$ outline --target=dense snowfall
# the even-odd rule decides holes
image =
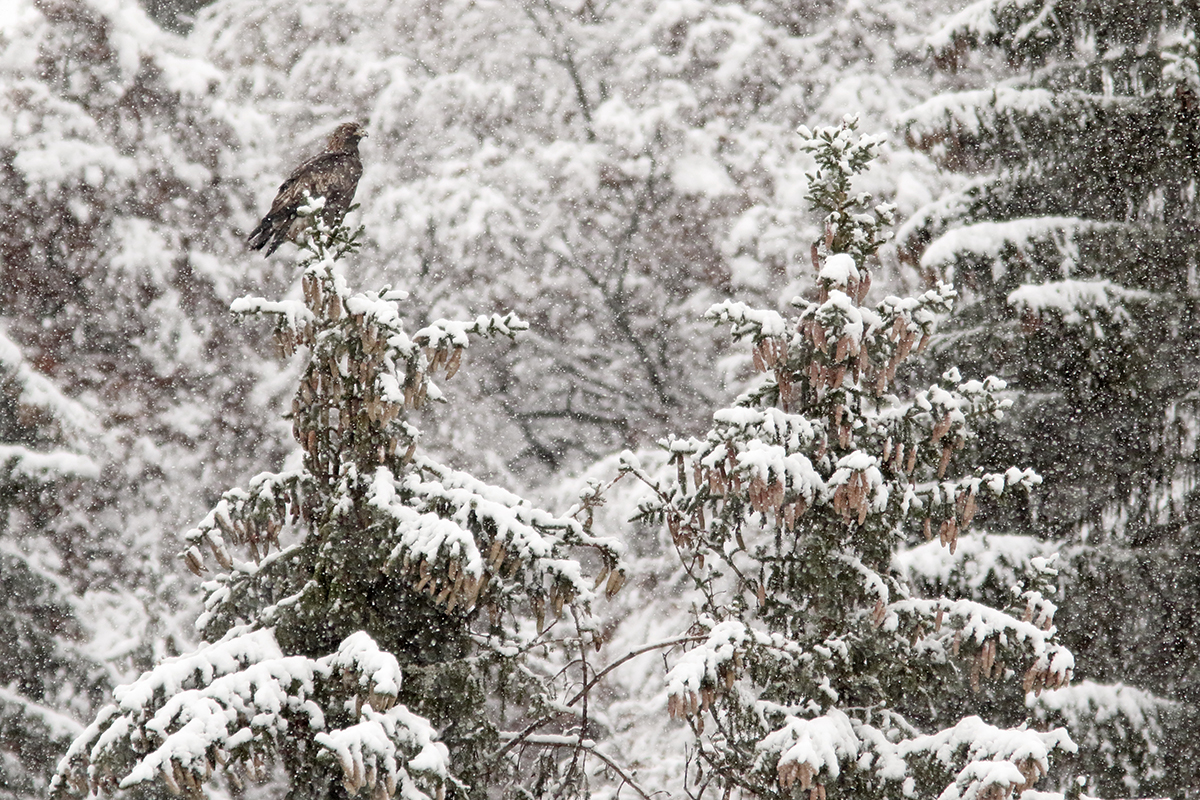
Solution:
[[[1195,235],[1200,144],[1200,11],[1170,0],[839,2],[676,0],[218,0],[206,5],[128,0],[6,0],[0,7],[0,799],[91,795],[328,798],[741,797],[1005,799],[1200,797],[1200,563],[1195,542],[1200,296]],[[364,173],[345,226],[326,224],[315,201],[308,241],[264,258],[244,243],[286,174],[347,119],[365,123]]]

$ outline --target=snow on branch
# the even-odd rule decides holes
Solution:
[[[1005,665],[1032,658],[1025,671],[1023,685],[1025,692],[1061,687],[1069,683],[1074,667],[1074,659],[1070,651],[1051,641],[1054,631],[1051,614],[1041,615],[1038,619],[1041,625],[1035,624],[1033,618],[1038,608],[1035,598],[1030,598],[1026,619],[1019,619],[1005,612],[971,600],[927,599],[909,598],[896,601],[887,606],[881,624],[884,630],[901,631],[917,639],[916,647],[956,658],[965,646],[972,659],[969,676],[972,688],[978,691],[981,679],[1004,676]]]
[[[1008,294],[1007,302],[1018,311],[1038,316],[1053,312],[1065,325],[1077,325],[1092,321],[1099,315],[1118,320],[1129,318],[1128,306],[1150,302],[1156,297],[1152,292],[1125,288],[1108,280],[1069,280],[1050,282],[1038,285],[1026,285]]]
[[[930,735],[918,736],[898,744],[897,750],[906,760],[921,757],[933,760],[948,768],[958,770],[953,782],[940,796],[941,800],[981,800],[992,797],[1007,797],[1028,790],[1048,771],[1050,754],[1055,750],[1073,754],[1077,749],[1065,729],[1060,728],[1045,732],[1023,728],[1004,729],[988,724],[977,716],[968,716],[954,726]]]
[[[565,605],[575,604],[583,614],[596,596],[592,581],[584,578],[580,563],[564,556],[565,547],[582,546],[594,548],[602,559],[602,573],[593,581],[596,587],[605,582],[607,596],[619,590],[625,570],[619,561],[624,548],[615,540],[593,537],[575,519],[559,517],[533,506],[510,493],[417,454],[411,471],[398,479],[384,466],[376,471],[369,502],[390,516],[394,543],[386,563],[412,582],[416,591],[427,591],[450,611],[457,607],[470,611],[490,585],[493,591],[510,593],[519,589],[530,598],[541,629],[547,609],[559,617]]]
[[[341,764],[348,789],[380,783],[390,798],[400,786],[406,798],[427,797],[447,776],[446,752],[428,722],[395,704],[400,682],[399,666],[391,654],[381,651],[366,633],[358,632],[345,639],[336,652],[319,659],[283,655],[271,629],[236,632],[191,654],[167,660],[114,693],[114,700],[73,744],[60,764],[51,789],[54,796],[78,795],[134,786],[161,778],[173,794],[201,795],[201,786],[222,766],[237,781],[234,765],[252,779],[261,774],[267,760],[285,740],[310,736]]]
[[[82,449],[87,439],[99,433],[102,427],[94,414],[80,403],[66,396],[47,378],[36,370],[24,357],[18,345],[0,330],[0,380],[6,383],[11,381],[16,391],[14,399],[21,417],[43,417],[45,423],[54,429],[48,433],[60,435],[68,446]],[[74,468],[82,467],[77,463]]]
[[[777,768],[779,786],[786,791],[798,783],[801,790],[810,791],[819,785],[815,779],[823,773],[830,780],[836,779],[841,773],[839,761],[854,761],[859,753],[860,743],[852,722],[845,713],[835,708],[820,716],[811,719],[789,715],[785,718],[784,725],[762,739],[758,749],[766,756],[778,753]],[[822,790],[818,796],[825,796]]]
[[[984,44],[997,44],[1003,36],[1010,39],[1012,48],[1028,41],[1051,40],[1055,37],[1047,29],[1059,25],[1056,8],[1057,3],[1052,0],[978,0],[972,4],[950,16],[936,32],[926,38],[926,44],[939,61],[953,66],[959,53]]]
[[[1144,113],[1135,99],[1114,96],[1001,85],[990,89],[940,94],[911,109],[903,118],[908,143],[915,148],[932,153],[938,161],[951,162],[964,156],[986,154],[1002,159],[1016,149],[1036,161],[1040,154],[1036,145],[1049,133],[1082,135],[1123,116]]]
[[[732,324],[734,339],[752,337],[756,340],[770,336],[783,336],[786,331],[785,319],[775,311],[754,309],[742,302],[727,300],[708,308],[704,317],[718,323]]]
[[[673,718],[697,714],[708,709],[716,695],[732,688],[738,670],[742,665],[742,654],[748,638],[748,631],[743,623],[731,620],[712,625],[706,640],[698,646],[686,651],[665,675],[668,698],[668,714]]]
[[[90,458],[81,454],[64,450],[58,450],[47,452],[37,451],[21,445],[0,444],[0,476],[6,476],[19,480],[29,480],[41,482],[53,481],[62,478],[95,478],[99,476],[99,466]]]
[[[1075,238],[1099,231],[1119,227],[1118,223],[1099,222],[1073,217],[1047,216],[1009,220],[999,222],[985,221],[954,228],[935,239],[921,255],[920,264],[922,268],[941,274],[956,261],[965,259],[984,260],[1002,267],[1001,257],[1008,251],[1028,252],[1039,242],[1048,241],[1054,244],[1056,250],[1069,257],[1076,248]]]

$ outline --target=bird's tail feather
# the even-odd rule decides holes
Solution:
[[[265,217],[247,239],[251,250],[261,250],[270,240],[274,232],[274,228],[269,217]]]

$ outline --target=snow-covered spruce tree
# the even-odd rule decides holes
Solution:
[[[1066,731],[1027,728],[1021,696],[1067,683],[1073,664],[1071,653],[1054,642],[1053,606],[1039,590],[1046,582],[1030,580],[1001,609],[963,598],[916,596],[892,563],[905,542],[936,536],[951,552],[985,496],[1024,490],[1039,480],[1029,469],[986,474],[960,461],[973,421],[997,417],[1006,406],[998,379],[963,381],[955,369],[921,391],[899,391],[896,370],[933,335],[936,317],[949,311],[955,291],[944,283],[916,298],[889,297],[867,307],[868,261],[884,240],[892,209],[851,191],[850,180],[874,158],[879,140],[856,134],[853,119],[840,126],[802,133],[819,166],[810,177],[810,199],[825,216],[825,237],[812,247],[820,294],[812,301],[797,298],[794,319],[729,301],[714,306],[707,315],[753,344],[754,364],[767,375],[760,385],[714,416],[714,425],[705,438],[666,441],[677,468],[675,480],[656,484],[656,500],[643,504],[642,517],[665,522],[701,597],[692,630],[705,641],[672,659],[667,675],[670,715],[686,720],[696,736],[687,789],[694,796],[732,791],[754,796],[1008,798],[1034,785],[1049,770],[1051,753],[1075,749]],[[1006,687],[1017,702],[1000,703],[991,685]],[[655,480],[632,462],[625,469],[652,485]]]
[[[1019,392],[1012,414],[981,443],[983,463],[1029,462],[1047,481],[1027,508],[988,520],[989,527],[1054,539],[1064,554],[1058,565],[1071,588],[1059,615],[1063,643],[1078,655],[1085,680],[1128,683],[1181,704],[1165,715],[1163,701],[1132,704],[1134,693],[1114,691],[1090,713],[1091,724],[1103,728],[1115,714],[1131,729],[1153,730],[1161,724],[1168,737],[1140,750],[1101,736],[1092,760],[1143,764],[1136,773],[1101,768],[1090,772],[1093,792],[1111,794],[1179,794],[1200,785],[1200,742],[1193,723],[1200,713],[1200,564],[1197,560],[1197,378],[1200,374],[1200,284],[1197,280],[1196,229],[1200,216],[1196,177],[1200,164],[1200,13],[1192,3],[1058,2],[1052,6],[983,0],[950,17],[928,39],[935,59],[946,68],[999,55],[1014,67],[998,85],[937,96],[908,114],[909,141],[972,179],[966,189],[929,206],[906,227],[901,248],[932,278],[953,279],[964,296],[940,362],[970,357],[1010,382]]]
[[[568,796],[584,775],[586,702],[564,695],[562,660],[545,659],[544,651],[570,647],[575,655],[594,644],[587,611],[597,586],[616,592],[622,575],[616,544],[591,537],[578,521],[558,517],[425,456],[409,416],[424,403],[443,398],[432,376],[457,372],[470,336],[510,336],[526,326],[513,315],[437,322],[409,334],[397,306],[403,291],[351,293],[335,262],[355,248],[356,233],[321,226],[302,265],[303,299],[272,301],[249,296],[234,303],[236,312],[275,316],[277,341],[284,351],[307,350],[307,360],[292,407],[293,432],[303,451],[303,467],[256,476],[247,487],[231,490],[187,537],[186,563],[196,572],[216,565],[198,627],[207,642],[194,652],[166,660],[117,693],[62,761],[54,786],[59,796],[135,786],[160,779],[174,792],[194,796],[220,766],[235,785],[282,767],[290,798],[347,797],[368,789],[374,797],[485,797],[490,790]],[[524,717],[583,705],[583,724],[574,736],[544,734],[505,748],[506,727],[525,727]],[[566,552],[573,547],[590,548],[602,580],[585,580],[582,566]],[[531,765],[511,758],[543,749]]]
[[[0,598],[0,631],[6,632],[0,639],[0,796],[7,798],[43,797],[57,759],[83,727],[75,719],[91,713],[101,700],[108,676],[84,646],[88,633],[77,617],[77,601],[63,575],[75,552],[69,541],[60,541],[50,521],[79,511],[71,501],[80,482],[96,478],[100,470],[88,454],[87,439],[99,429],[95,418],[30,366],[14,342],[0,330]]]

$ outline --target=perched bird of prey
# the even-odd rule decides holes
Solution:
[[[365,128],[359,123],[349,122],[339,125],[330,135],[324,151],[298,166],[280,187],[269,211],[249,237],[250,248],[256,250],[266,247],[266,255],[270,255],[285,241],[296,241],[308,224],[308,220],[298,216],[297,210],[306,203],[305,192],[312,198],[321,197],[325,198],[324,215],[329,225],[340,223],[352,202],[363,168],[358,149],[359,141],[367,136]]]

